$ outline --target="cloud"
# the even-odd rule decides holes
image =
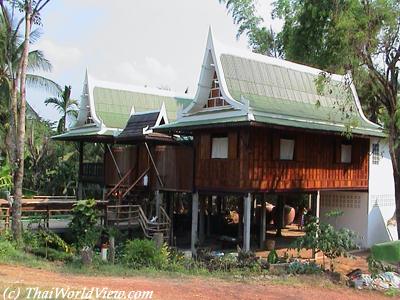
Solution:
[[[72,47],[65,45],[60,45],[48,39],[43,39],[38,42],[34,47],[43,51],[47,59],[49,59],[53,66],[55,72],[61,72],[68,68],[70,68],[80,62],[82,57],[82,53],[80,49],[76,47]]]
[[[156,58],[152,57],[146,57],[145,60],[148,71],[154,75],[156,75],[157,79],[164,81],[166,83],[170,83],[176,80],[177,78],[177,74],[175,70],[170,64],[164,65],[161,64]]]
[[[131,62],[125,61],[120,63],[114,68],[116,69],[116,73],[119,80],[129,83],[134,84],[141,84],[147,81],[147,77],[144,74],[144,73],[139,70],[138,69],[136,63],[132,64]]]

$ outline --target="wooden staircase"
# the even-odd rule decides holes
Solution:
[[[106,226],[114,226],[118,228],[124,228],[129,229],[138,226],[142,229],[145,237],[151,239],[153,238],[154,234],[158,233],[162,233],[164,238],[165,243],[169,241],[171,221],[168,215],[162,207],[160,207],[160,213],[156,220],[152,221],[147,218],[141,206],[139,205],[127,204],[122,205],[108,205],[106,209]]]

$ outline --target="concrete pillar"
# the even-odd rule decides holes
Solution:
[[[320,192],[318,189],[316,196],[316,209],[315,214],[317,218],[320,218]]]
[[[265,245],[266,233],[266,196],[262,194],[261,201],[260,224],[260,249],[264,249]]]
[[[196,246],[197,248],[198,236],[198,219],[199,199],[199,195],[197,192],[192,194],[192,219],[191,238],[191,247],[192,255],[195,256],[197,255]]]
[[[204,243],[205,237],[205,199],[203,196],[200,200],[200,205],[199,224],[199,241],[201,245]]]
[[[244,231],[243,246],[243,250],[246,252],[250,251],[250,242],[251,212],[252,196],[249,192],[249,194],[245,196],[243,200],[244,202]]]

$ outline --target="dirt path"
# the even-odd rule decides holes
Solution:
[[[220,300],[227,299],[307,299],[388,299],[384,296],[374,292],[362,291],[358,291],[343,287],[325,288],[314,284],[310,285],[292,286],[276,284],[268,284],[268,281],[253,283],[248,283],[225,281],[212,278],[200,278],[176,279],[141,277],[97,277],[74,275],[61,273],[57,273],[49,271],[18,266],[0,265],[0,289],[4,290],[8,286],[16,286],[49,288],[54,287],[89,288],[96,287],[101,288],[105,287],[111,290],[135,291],[142,290],[154,290],[153,299],[177,299],[181,300],[186,299],[216,299]],[[1,293],[0,298],[3,299],[3,294]]]

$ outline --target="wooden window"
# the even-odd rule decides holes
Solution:
[[[341,144],[341,163],[351,163],[352,159],[352,145],[350,144]]]
[[[295,140],[291,139],[280,139],[280,154],[279,156],[280,160],[293,160],[294,156],[294,154]]]
[[[372,145],[372,164],[379,165],[380,158],[379,147],[379,143],[375,143],[373,144]]]
[[[211,158],[216,159],[227,159],[228,157],[228,137],[226,136],[222,136],[224,137],[218,136],[220,137],[213,137],[212,139],[211,154]]]

